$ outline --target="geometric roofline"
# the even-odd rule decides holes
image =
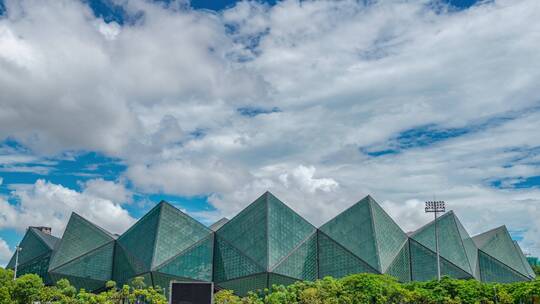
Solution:
[[[36,234],[43,242],[46,246],[53,250],[54,250],[60,240],[61,239],[50,234],[45,233],[35,227],[29,227],[29,231],[30,230]]]
[[[434,229],[436,224],[441,225],[439,233],[448,235],[442,239],[447,241],[439,241],[439,247],[441,251],[441,256],[457,267],[474,277],[478,277],[476,260],[478,249],[471,237],[466,231],[453,211],[450,210],[410,234],[409,237],[419,243],[428,242],[427,244],[422,244],[432,251],[435,251],[435,239],[434,234],[430,236],[428,229]],[[459,237],[458,241],[454,237]],[[450,247],[445,248],[445,245]],[[452,241],[452,235],[454,238]],[[447,226],[445,227],[445,222]]]
[[[107,231],[101,227],[93,223],[75,212],[72,212],[69,219],[63,234],[54,251],[49,264],[49,272],[63,266],[100,248],[107,244],[115,241],[116,237],[115,235]],[[69,247],[69,242],[74,241],[66,238],[66,234],[70,233],[81,238],[85,238],[88,236],[77,235],[81,232],[77,227],[73,228],[72,224],[77,222],[85,224],[85,227],[88,227],[96,233],[95,235],[101,236],[103,238],[101,244],[97,244],[92,247],[85,250],[75,247],[80,252],[71,252],[66,256],[65,251],[61,250],[66,246]]]
[[[473,241],[474,241],[479,250],[493,258],[502,264],[517,272],[527,278],[534,278],[535,276],[533,272],[523,262],[522,252],[517,242],[513,240],[506,226],[503,225],[479,234],[473,237]],[[516,265],[508,265],[515,260],[519,260],[518,264],[516,261]],[[503,247],[499,249],[493,249],[498,245]],[[500,249],[506,249],[508,252],[504,252]]]
[[[270,237],[270,225],[271,221],[270,212],[280,212],[276,210],[283,207],[288,213],[301,221],[300,225],[304,225],[304,229],[312,231],[305,235],[301,242],[302,243],[308,240],[318,229],[289,206],[280,200],[269,191],[265,191],[264,193],[229,220],[225,221],[215,232],[218,237],[232,246],[237,250],[239,250],[257,265],[266,271],[270,272],[282,262],[287,256],[278,258],[270,255],[271,249],[279,250],[276,241]],[[256,257],[249,254],[249,248],[239,248],[235,240],[230,239],[234,234],[234,230],[230,231],[230,227],[234,227],[235,223],[244,221],[243,216],[250,216],[250,214],[259,217],[262,222],[257,222],[256,224],[262,225],[264,230],[264,235],[260,240],[265,248],[265,252],[261,255],[259,251]],[[263,213],[256,213],[262,209]]]
[[[345,210],[318,228],[305,219],[286,204],[273,196],[268,190],[260,197],[265,197],[265,219],[268,223],[271,212],[278,212],[277,209],[271,210],[271,204],[280,203],[294,214],[304,221],[303,226],[311,226],[306,231],[313,228],[315,232],[306,233],[306,237],[294,244],[294,247],[288,248],[284,247],[276,249],[277,254],[272,259],[268,255],[265,257],[266,261],[263,266],[257,261],[253,260],[255,264],[261,266],[268,272],[272,272],[285,261],[302,246],[314,235],[317,237],[319,232],[327,236],[346,252],[351,254],[379,272],[384,273],[391,267],[394,260],[400,253],[401,249],[397,250],[393,247],[402,247],[395,245],[403,239],[405,245],[412,240],[431,252],[431,245],[427,246],[414,239],[414,237],[430,227],[434,222],[434,220],[411,233],[406,234],[374,199],[369,195],[349,208]],[[437,222],[445,219],[448,217],[453,217],[455,223],[462,241],[461,243],[465,248],[465,237],[467,237],[469,248],[465,249],[466,257],[469,263],[470,271],[462,269],[466,266],[465,258],[453,259],[449,260],[442,255],[442,259],[456,267],[468,273],[472,272],[473,277],[477,277],[477,270],[478,264],[473,265],[467,252],[471,252],[470,248],[475,248],[475,252],[481,251],[511,269],[529,278],[535,278],[525,264],[521,267],[524,260],[524,256],[518,244],[512,240],[505,226],[501,226],[482,233],[471,238],[459,221],[453,210],[450,210],[437,218]],[[362,213],[366,216],[370,216],[372,235],[376,256],[377,261],[370,263],[351,249],[346,238],[340,243],[332,236],[322,230],[329,223],[366,199],[368,202],[369,210]],[[168,205],[178,212],[184,215],[192,220],[199,226],[209,233],[216,232],[212,237],[219,238],[225,242],[230,244],[231,240],[227,240],[226,231],[227,227],[232,224],[241,213],[257,202],[257,199],[241,211],[234,217],[230,221],[225,218],[219,220],[209,227],[201,223],[176,207],[163,200],[151,209],[153,210]],[[156,245],[160,231],[160,227],[163,215],[160,214],[157,220],[156,238],[152,249],[150,265],[148,271],[153,271],[162,266],[167,264],[171,261],[189,250],[206,241],[208,237],[202,237],[194,243],[189,245],[186,243],[187,247],[169,256],[163,255],[158,260],[157,255],[158,249]],[[74,212],[72,213],[71,217],[77,217],[90,224],[105,235],[112,242],[120,247],[122,239],[127,233],[136,227],[139,222],[153,211],[149,211],[120,236],[111,233],[96,225]],[[29,227],[27,233],[35,234],[47,247],[55,251],[61,246],[62,240],[51,235],[44,233],[37,228]],[[389,242],[388,248],[392,247],[392,250],[382,250],[381,244],[382,236],[388,235],[396,236],[394,242]],[[56,269],[72,261],[82,256],[71,257],[62,263],[53,266],[52,263],[56,257],[56,251],[52,256],[49,271]],[[489,245],[489,242],[500,242],[504,245],[509,243],[510,239],[512,246],[503,246],[505,251],[502,258],[498,256],[496,244]],[[275,246],[273,242],[268,236],[269,230],[267,222],[265,239],[268,253],[270,246]],[[177,246],[168,241],[162,240],[166,246]],[[392,228],[390,233],[386,233],[382,226]],[[497,241],[491,240],[498,234],[500,239],[505,239]],[[274,197],[278,202],[270,202],[269,196]],[[384,224],[377,228],[377,221]],[[238,249],[237,245],[228,244]],[[391,253],[385,256],[382,252]],[[94,251],[100,248],[95,248],[90,251]],[[373,204],[377,206],[375,211]],[[457,263],[463,266],[461,267],[455,264]],[[457,242],[452,242],[452,244],[457,244]],[[430,243],[424,240],[426,244]],[[253,258],[248,256],[249,260]],[[107,245],[103,244],[98,247]]]
[[[49,235],[44,233],[35,227],[28,227],[24,236],[20,243],[17,245],[21,245],[22,241],[24,241],[29,234],[33,235],[36,237],[37,241],[44,245],[47,249],[48,247],[49,252],[52,252],[60,239],[56,237],[52,236]],[[14,267],[15,259],[15,254],[13,254],[13,255],[6,266],[6,268],[12,268]],[[23,264],[27,262],[21,262],[19,259],[19,263]],[[50,236],[50,238],[46,237]],[[33,260],[35,257],[31,259]]]
[[[417,229],[407,233],[410,237],[412,237],[418,234],[429,227],[434,224],[435,220],[434,218],[433,220],[431,220],[427,223],[418,228]],[[450,210],[438,216],[437,219],[438,223],[443,218],[451,215],[455,213],[454,212],[453,210]]]
[[[339,243],[360,259],[378,272],[382,273],[386,272],[395,258],[400,252],[400,250],[407,241],[407,236],[401,228],[371,196],[368,195],[363,198],[322,225],[319,230]],[[339,227],[346,221],[351,221],[355,222],[356,233],[364,235],[370,235],[373,247],[368,249],[361,244],[345,239],[349,237],[339,234]],[[379,242],[387,234],[392,234],[394,242]],[[363,221],[364,224],[360,224],[358,220]],[[392,229],[392,233],[388,229]],[[331,234],[336,233],[336,235]]]
[[[209,226],[209,229],[213,231],[217,231],[218,230],[225,224],[229,221],[229,219],[225,217],[223,217]]]
[[[506,226],[504,225],[500,225],[502,226],[499,226],[473,236],[473,240],[479,249],[483,249],[494,235],[500,230],[507,230]]]
[[[98,225],[92,222],[75,212],[72,212],[71,216],[75,215],[79,217],[81,219],[85,221],[93,226],[110,237],[110,238],[114,240],[115,239],[118,237],[116,234],[111,233]]]

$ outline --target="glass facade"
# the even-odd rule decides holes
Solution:
[[[35,227],[30,227],[19,245],[23,248],[19,255],[18,274],[35,273],[43,277],[47,285],[65,277],[78,288],[94,291],[102,289],[107,280],[115,280],[119,285],[128,284],[136,277],[143,276],[147,285],[159,286],[167,290],[171,280],[184,281],[213,281],[218,289],[230,289],[240,295],[278,285],[287,285],[299,280],[314,280],[327,276],[340,277],[357,273],[377,273],[392,275],[402,282],[431,280],[437,277],[434,221],[407,236],[372,197],[367,196],[317,229],[272,194],[266,192],[229,221],[223,220],[211,230],[166,202],[160,202],[122,235],[113,235],[76,214],[72,214],[61,240]],[[450,211],[436,221],[440,236],[441,274],[466,280],[473,278],[488,282],[513,282],[533,279],[535,275],[517,243],[513,241],[504,226],[473,237],[469,235],[454,213]],[[7,266],[14,269],[15,255]]]

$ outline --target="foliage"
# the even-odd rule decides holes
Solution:
[[[533,268],[533,270],[536,275],[536,276],[540,276],[540,265],[535,265],[531,267]]]
[[[272,288],[253,292],[242,298],[234,295],[232,291],[222,290],[215,295],[215,304],[271,304],[286,303],[309,304],[383,304],[393,303],[406,304],[410,303],[427,304],[436,304],[440,303],[451,304],[485,304],[540,303],[540,280],[509,284],[502,284],[484,283],[474,280],[460,280],[444,277],[441,281],[417,282],[402,284],[388,275],[358,274],[339,279],[329,277],[313,282],[297,282],[286,287],[274,285]]]
[[[13,281],[13,271],[0,268],[0,304],[25,304],[34,302],[61,304],[117,304],[124,303],[153,304],[166,304],[167,301],[161,288],[146,287],[143,277],[137,277],[133,279],[133,286],[125,285],[118,289],[115,281],[111,281],[106,282],[105,287],[106,290],[98,294],[88,292],[83,289],[78,290],[66,279],[62,279],[56,282],[55,286],[45,286],[41,278],[34,274],[26,274]]]
[[[312,282],[297,282],[288,286],[275,285],[271,288],[248,293],[245,297],[239,297],[229,290],[223,290],[215,294],[215,304],[279,304],[284,303],[307,304],[384,304],[394,303],[405,304],[436,304],[440,303],[451,304],[510,304],[525,303],[536,304],[540,303],[540,279],[529,282],[506,284],[483,283],[475,280],[460,280],[444,277],[441,281],[415,282],[404,284],[400,283],[394,278],[386,275],[366,274],[357,274],[338,279],[328,277]],[[65,279],[58,280],[54,286],[45,286],[39,275],[27,274],[13,280],[13,271],[0,268],[0,304],[26,304],[34,301],[56,304],[113,304],[128,303],[165,304],[167,301],[161,288],[148,286],[142,277],[136,277],[127,285],[120,287],[113,281],[106,282],[104,291],[97,294],[88,292],[83,289],[78,290]]]

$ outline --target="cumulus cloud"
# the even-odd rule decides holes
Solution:
[[[6,266],[13,254],[8,245],[4,240],[0,238],[0,266]]]
[[[128,166],[124,176],[138,191],[188,195],[207,195],[217,211],[206,217],[231,216],[268,189],[318,226],[369,193],[374,195],[405,230],[413,230],[431,219],[420,209],[423,201],[435,198],[446,200],[473,234],[505,223],[513,231],[525,231],[522,243],[526,251],[540,253],[540,243],[535,236],[540,207],[539,189],[513,187],[528,177],[540,175],[538,123],[539,119],[540,71],[532,62],[539,62],[540,6],[537,0],[487,2],[459,12],[434,11],[423,1],[330,1],[281,1],[274,7],[246,0],[218,14],[135,0],[124,2],[124,9],[134,19],[121,25],[96,18],[85,4],[74,1],[24,1],[7,1],[7,12],[0,22],[0,138],[11,136],[39,155],[83,149],[118,157]],[[106,227],[119,229],[132,221],[119,204],[129,201],[130,193],[117,183],[96,179],[86,183],[82,193],[42,181],[28,187],[16,189],[14,195],[21,198],[20,206],[1,205],[12,226],[50,220],[56,223],[56,213],[40,214],[23,206],[42,207],[37,201],[51,203],[54,210],[80,209]],[[117,226],[93,213],[97,206],[109,208],[125,220]],[[277,109],[246,115],[238,109]],[[0,162],[11,164],[22,161],[4,155]],[[67,202],[56,207],[53,200]]]
[[[99,193],[95,191],[96,183],[103,183],[103,181],[90,182],[89,191],[84,190],[80,192],[55,184],[40,179],[31,185],[19,185],[13,186],[15,190],[11,194],[18,203],[12,204],[0,196],[0,229],[10,228],[23,231],[29,226],[51,226],[54,234],[61,235],[72,212],[76,212],[87,219],[113,233],[121,233],[129,227],[134,221],[127,211],[123,209],[119,201],[114,201],[96,195]]]

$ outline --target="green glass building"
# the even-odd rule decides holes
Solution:
[[[534,273],[518,245],[503,226],[473,237],[468,234],[455,214],[451,211],[412,233],[406,234],[371,196],[367,196],[320,227],[315,227],[268,191],[230,220],[222,219],[208,228],[163,200],[120,236],[114,235],[73,213],[60,240],[43,227],[30,227],[20,244],[23,249],[19,255],[18,274],[35,273],[43,277],[46,283],[51,284],[62,278],[67,278],[74,286],[92,291],[103,289],[106,281],[113,280],[120,284],[128,284],[134,277],[143,276],[147,284],[166,288],[171,280],[184,281],[214,281],[216,288],[229,289],[240,295],[277,284],[287,285],[299,280],[315,280],[326,276],[341,277],[356,273],[390,274],[403,282],[433,280],[437,275],[435,244],[435,223],[440,233],[441,273],[450,277],[504,283],[535,279]],[[15,268],[14,256],[9,263],[7,268]]]

